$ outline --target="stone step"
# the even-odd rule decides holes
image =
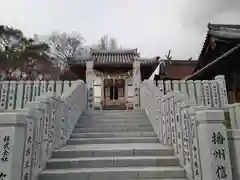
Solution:
[[[146,114],[144,110],[139,110],[135,111],[137,110],[131,111],[129,111],[125,110],[127,111],[121,110],[110,110],[112,111],[107,110],[104,110],[100,111],[95,111],[86,113],[86,115],[92,115],[107,114],[112,114],[116,115],[120,114],[118,115],[125,114],[131,114],[129,115],[135,114],[133,115],[140,114],[144,115]]]
[[[81,121],[100,121],[113,122],[117,121],[115,122],[135,122],[135,123],[139,121],[144,122],[149,122],[149,120],[145,117],[120,117],[122,118],[114,117],[102,117],[96,116],[98,117],[84,117],[83,119],[83,117],[78,120]]]
[[[78,122],[75,126],[76,128],[80,128],[87,127],[85,128],[94,127],[137,127],[135,126],[140,127],[151,127],[153,126],[149,123],[151,122],[139,122],[135,123],[129,122],[116,122],[118,123],[112,122]]]
[[[156,137],[156,136],[155,132],[97,132],[95,133],[73,133],[71,134],[71,138],[102,138],[119,137]]]
[[[148,116],[144,113],[129,113],[124,112],[120,113],[105,113],[91,114],[87,114],[81,117],[88,117],[86,116],[91,117],[104,117],[108,116],[115,117],[127,116],[132,117],[143,116],[141,117],[146,117]]]
[[[140,180],[187,180],[188,179],[184,179],[180,178],[182,179],[177,178],[171,179],[164,179],[166,178],[162,179],[144,179],[146,178]],[[126,179],[129,180],[138,180],[140,179]]]
[[[95,132],[134,132],[138,131],[147,132],[154,132],[153,128],[151,127],[110,127],[100,128],[96,127],[98,128],[90,127],[92,128],[75,128],[73,131],[73,133],[78,133]]]
[[[108,118],[112,119],[116,119],[114,118],[119,119],[134,119],[141,118],[139,119],[143,118],[141,119],[147,119],[147,116],[145,115],[134,115],[122,114],[116,115],[112,114],[114,115],[103,115],[89,116],[85,116],[84,118],[99,119],[105,119],[103,118],[110,119]]]
[[[149,120],[143,119],[133,119],[135,120],[131,119],[116,119],[112,118],[114,119],[93,119],[95,120],[91,119],[80,119],[77,123],[77,124],[81,124],[81,123],[85,124],[89,123],[90,124],[98,123],[98,124],[102,123],[106,123],[104,124],[109,123],[118,124],[127,123],[142,124],[149,124],[150,122]]]
[[[54,151],[52,155],[53,158],[68,158],[87,157],[103,157],[124,156],[172,156],[173,152],[172,148],[165,146],[164,146],[159,143],[128,143],[126,144],[96,144],[74,145],[68,145]]]
[[[163,167],[119,167],[97,168],[93,168],[71,169],[64,169],[58,170],[54,169],[50,170],[47,170],[40,172],[40,180],[67,180],[65,179],[74,180],[114,180],[112,179],[116,180],[139,179],[157,179],[155,178],[162,179],[181,178],[185,178],[185,173],[184,169],[180,167],[170,166],[167,166]]]
[[[131,117],[136,117],[138,116],[147,117],[146,113],[134,113],[124,112],[124,111],[120,113],[100,113],[86,114],[80,117],[104,117],[108,116],[111,117],[109,116],[114,117],[119,117],[123,116],[128,117],[126,116]]]
[[[97,157],[79,158],[75,158],[55,159],[50,159],[47,163],[47,169],[61,169],[82,168],[94,168],[113,167],[129,167],[134,166],[132,167],[147,166],[177,166],[179,165],[178,160],[176,157],[172,156],[130,156],[128,157]]]
[[[68,140],[67,144],[70,145],[90,144],[100,144],[117,143],[158,143],[159,141],[157,137],[123,137],[118,138],[114,137],[115,138],[86,138],[72,139],[72,138]]]

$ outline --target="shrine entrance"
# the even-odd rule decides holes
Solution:
[[[103,108],[106,109],[125,109],[125,80],[123,79],[104,79],[104,101]]]

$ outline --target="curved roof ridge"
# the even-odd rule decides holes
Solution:
[[[106,50],[96,49],[92,49],[91,52],[94,53],[133,53],[137,54],[137,52],[138,54],[137,49],[110,49]]]
[[[229,28],[236,29],[240,29],[240,25],[238,24],[213,24],[209,23],[208,25],[208,29],[210,30],[214,29]]]
[[[147,60],[151,61],[152,60],[156,60],[156,57],[152,58],[146,57],[139,57],[138,60]]]

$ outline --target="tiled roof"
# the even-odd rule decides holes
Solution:
[[[156,61],[156,58],[139,58],[139,60],[142,65],[153,64],[159,63],[160,62]]]
[[[84,57],[77,58],[77,60],[71,60],[73,61],[69,62],[69,65],[74,65],[76,64],[81,65],[85,65],[87,61],[89,61],[93,60],[94,64],[97,65],[122,65],[124,64],[129,65],[133,64],[134,60],[140,61],[141,65],[148,65],[157,64],[160,62],[156,61],[156,58],[140,58],[136,48],[132,50],[118,50],[110,51],[92,50],[89,55],[89,56],[82,58]]]
[[[213,36],[218,37],[233,39],[239,39],[240,37],[240,25],[229,25],[213,24],[209,24],[208,27],[209,31],[208,33]]]
[[[238,44],[240,41],[240,25],[221,24],[210,24],[209,22],[208,27],[208,31],[207,31],[204,43],[198,59],[198,61],[195,68],[192,73],[192,74],[208,64],[215,59],[207,58],[206,57],[207,52],[208,54],[209,48],[209,44],[211,43],[211,39],[214,40],[221,40],[225,42],[225,43],[229,43],[228,42],[234,46],[234,44]],[[226,46],[225,51],[229,50],[228,49],[228,46]],[[219,48],[219,47],[220,46],[216,47]],[[220,50],[223,51],[223,50],[224,49]]]
[[[125,50],[123,51],[93,51],[92,54],[93,60],[95,65],[96,64],[102,64],[100,65],[107,64],[132,64],[135,58],[136,56],[137,58],[137,52],[134,50]]]
[[[208,30],[205,36],[205,38],[202,49],[199,55],[199,58],[200,60],[209,42],[208,41],[208,40],[211,36],[220,38],[233,39],[240,39],[240,25],[221,24],[210,24],[209,22],[208,26]]]

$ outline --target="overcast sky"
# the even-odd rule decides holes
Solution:
[[[117,39],[118,43],[127,48],[139,48],[142,57],[153,57],[159,55],[163,58],[167,53],[168,49],[172,49],[172,55],[174,59],[187,59],[191,57],[197,58],[201,50],[207,29],[208,22],[215,23],[240,24],[240,0],[6,0],[0,0],[0,24],[6,24],[20,29],[28,36],[32,36],[34,33],[42,35],[50,34],[52,31],[69,32],[75,31],[81,34],[89,45],[97,42],[104,35],[108,35]]]

